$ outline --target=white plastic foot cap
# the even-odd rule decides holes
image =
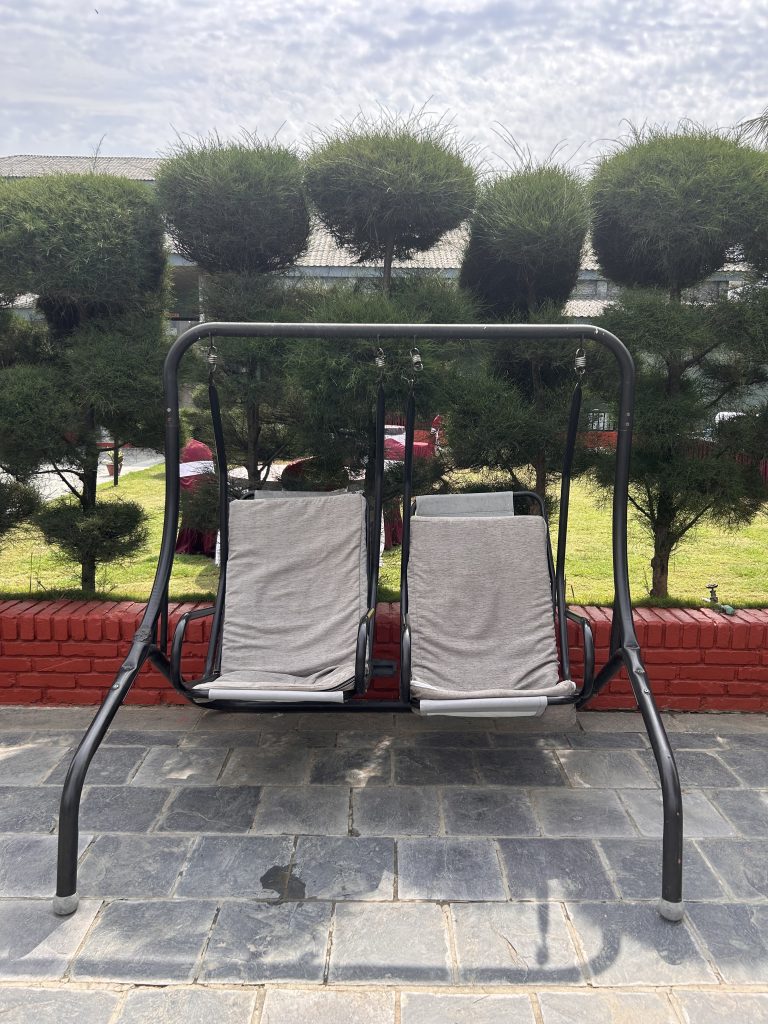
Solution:
[[[682,920],[684,916],[684,906],[683,902],[671,902],[662,898],[659,901],[659,912],[662,917],[672,922],[678,922]]]
[[[77,910],[79,903],[79,894],[76,892],[68,896],[63,896],[55,895],[53,898],[53,910],[56,915],[63,916],[69,916]]]

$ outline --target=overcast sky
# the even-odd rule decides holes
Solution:
[[[674,122],[684,116],[711,125],[729,125],[759,113],[768,104],[768,0],[729,0],[725,2],[634,0],[433,0],[281,0],[34,0],[0,0],[0,153],[91,154],[100,141],[103,155],[158,155],[179,133],[235,133],[241,126],[269,136],[282,127],[282,140],[304,140],[312,128],[381,104],[401,111],[426,104],[437,113],[449,112],[461,133],[500,155],[506,152],[491,129],[499,122],[541,157],[562,141],[581,164],[622,133],[621,120]]]

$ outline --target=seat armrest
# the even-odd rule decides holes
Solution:
[[[592,692],[594,684],[595,653],[593,633],[589,621],[584,617],[566,608],[565,617],[579,626],[582,632],[584,652],[584,666],[583,683],[580,693],[580,700],[587,700]]]
[[[212,606],[204,609],[194,609],[182,615],[178,622],[173,635],[170,660],[170,676],[172,684],[178,689],[186,688],[181,673],[181,660],[184,638],[187,626],[190,620],[207,617],[213,615],[215,608]]]

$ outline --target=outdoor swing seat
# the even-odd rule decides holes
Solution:
[[[580,324],[548,325],[201,323],[190,328],[171,345],[164,365],[165,453],[177,453],[180,446],[179,363],[192,344],[208,336],[209,393],[218,471],[221,569],[214,607],[192,609],[179,618],[169,650],[169,588],[178,526],[180,481],[176,459],[166,466],[166,508],[158,567],[146,610],[114,681],[72,759],[61,798],[55,912],[66,916],[77,909],[80,800],[89,764],[143,666],[150,662],[189,703],[215,711],[411,712],[475,717],[537,715],[552,705],[586,706],[624,668],[643,719],[659,772],[663,801],[661,915],[676,922],[682,918],[683,807],[676,763],[651,691],[633,624],[627,565],[627,498],[635,376],[631,355],[617,338],[601,328]],[[398,699],[358,699],[372,676],[392,674],[395,663],[373,659],[383,488],[385,411],[383,383],[384,351],[375,350],[379,380],[375,419],[374,497],[368,504],[359,493],[300,495],[263,493],[250,499],[231,502],[224,436],[215,376],[216,354],[213,337],[349,339],[422,338],[438,342],[459,338],[488,342],[577,341],[575,376],[562,468],[556,566],[553,562],[544,504],[534,492],[412,496],[415,423],[415,376],[424,367],[418,348],[410,349],[414,374],[407,403],[404,459],[401,582],[401,660]],[[611,543],[614,583],[612,622],[606,659],[596,672],[594,643],[588,621],[566,606],[565,566],[570,482],[581,404],[586,338],[611,351],[619,368],[619,400]],[[202,677],[185,681],[180,668],[186,624],[206,616],[212,620]],[[581,628],[583,657],[580,688],[571,681],[568,623]],[[515,499],[531,514],[515,516]]]
[[[515,516],[513,492],[416,497],[412,512],[408,568],[411,698],[419,714],[463,716],[541,716],[550,698],[569,697],[577,691],[573,681],[559,679],[547,524],[542,516]]]
[[[361,493],[303,494],[264,491],[250,500],[235,500],[229,504],[229,550],[220,673],[216,678],[196,684],[191,692],[207,699],[274,701],[343,701],[345,692],[355,688],[356,639],[361,622],[366,619],[368,582],[366,531],[366,501]]]

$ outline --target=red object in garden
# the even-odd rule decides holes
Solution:
[[[198,487],[203,476],[214,474],[213,454],[209,446],[191,438],[185,445],[180,454],[180,487],[184,490],[191,491]],[[182,518],[175,549],[178,554],[202,554],[208,557],[214,557],[216,545],[216,531],[201,531],[185,526]]]

